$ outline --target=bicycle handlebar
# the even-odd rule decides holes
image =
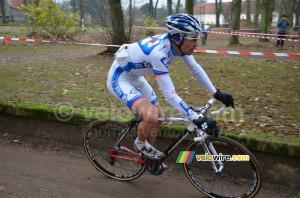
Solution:
[[[190,107],[193,111],[201,113],[198,115],[203,117],[208,111],[214,102],[220,102],[214,98],[211,98],[204,107]],[[160,121],[190,121],[187,118],[183,117],[174,117],[164,116],[157,119]],[[219,110],[211,112],[211,115],[217,115],[223,112],[226,108],[226,107],[223,103],[223,105]]]
[[[200,112],[200,117],[201,115],[204,116],[206,114],[212,105],[213,103],[218,102],[220,102],[214,98],[213,98],[211,99],[210,99],[204,107],[191,107],[192,110],[196,112]],[[217,115],[221,113],[226,109],[226,105],[222,104],[224,105],[219,109],[216,111],[211,112],[211,115]]]

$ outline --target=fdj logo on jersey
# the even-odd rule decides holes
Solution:
[[[170,63],[171,62],[169,62],[167,57],[164,57],[159,60],[164,64],[164,65],[167,69],[168,68]]]
[[[138,93],[138,90],[136,88],[132,88],[130,92],[130,94],[134,94]]]
[[[156,46],[159,45],[159,44],[161,40],[154,38],[148,37],[150,38],[147,38],[137,42],[140,47],[144,53],[144,54],[149,55]]]
[[[186,111],[188,116],[195,114],[194,113],[184,101],[182,101],[178,104],[180,104],[182,108]]]

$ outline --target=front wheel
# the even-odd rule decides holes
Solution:
[[[84,149],[87,156],[90,161],[95,168],[101,172],[109,177],[119,180],[132,180],[137,178],[142,175],[145,169],[145,164],[140,163],[137,161],[131,160],[127,160],[130,159],[143,160],[143,158],[128,152],[133,150],[133,142],[137,135],[132,131],[128,131],[129,127],[125,124],[117,121],[105,120],[98,120],[91,123],[87,128],[84,133],[83,139],[84,143]],[[119,144],[117,144],[122,136],[122,139]]]
[[[229,158],[223,157],[222,162],[224,166],[220,174],[216,174],[211,162],[212,156],[208,157],[201,143],[197,142],[193,142],[189,144],[186,150],[189,151],[195,151],[195,157],[191,163],[183,165],[185,173],[193,185],[200,191],[209,197],[254,197],[260,190],[262,181],[261,174],[261,169],[254,155],[245,147],[232,139],[225,137],[220,137],[217,139],[213,137],[209,137],[204,141],[207,145],[211,142],[219,156],[226,156],[227,155],[232,157],[231,162]],[[238,161],[238,159],[242,160],[241,155],[249,155],[249,161]],[[218,165],[217,160],[214,164]]]

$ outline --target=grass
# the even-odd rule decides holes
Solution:
[[[35,46],[0,46],[1,57],[0,62],[0,102],[15,104],[19,106],[29,106],[33,108],[39,108],[54,109],[58,103],[65,102],[72,104],[73,110],[84,116],[114,117],[120,119],[125,119],[131,117],[131,112],[120,102],[109,93],[106,87],[106,80],[108,71],[113,60],[111,57],[103,57],[95,56],[105,48],[90,46],[63,46],[42,44]],[[241,137],[246,136],[261,139],[300,143],[299,129],[300,125],[300,107],[299,103],[300,83],[300,68],[297,62],[270,60],[261,60],[254,58],[247,58],[232,56],[222,56],[210,54],[195,54],[195,59],[206,71],[215,86],[225,92],[229,92],[234,95],[236,103],[236,111],[228,109],[223,116],[218,117],[218,122],[224,133],[231,133]],[[192,76],[185,65],[179,58],[174,63],[170,68],[170,74],[176,88],[178,95],[182,97],[188,105],[199,106],[203,105],[211,96]],[[153,75],[146,77],[154,89],[166,114],[171,115],[177,114],[165,101]],[[48,59],[50,53],[52,57],[59,56],[64,58]],[[30,56],[41,57],[37,61]]]

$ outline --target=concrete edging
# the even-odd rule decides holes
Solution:
[[[38,108],[24,107],[18,106],[14,104],[6,104],[0,103],[0,113],[8,114],[32,118],[45,120],[52,121],[56,121],[62,123],[78,125],[88,125],[92,121],[100,118],[94,117],[88,117],[76,114],[72,114],[71,119],[62,122],[58,120],[54,110],[51,110],[43,108]],[[243,137],[239,137],[235,135],[224,135],[235,140],[239,142],[248,148],[252,150],[285,155],[296,157],[300,157],[300,144],[296,143],[292,143],[278,142],[259,139],[255,139],[244,136]],[[179,134],[183,132],[183,130],[173,127],[168,127],[165,124],[159,134],[160,137],[170,138],[174,138],[174,134]],[[169,136],[171,131],[172,136],[167,137]]]

